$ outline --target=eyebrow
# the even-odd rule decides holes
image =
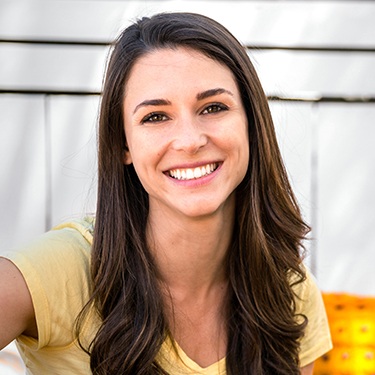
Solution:
[[[133,115],[139,108],[143,107],[150,106],[156,106],[171,105],[171,103],[169,100],[163,99],[151,99],[149,100],[145,100],[136,106],[133,112]]]
[[[210,89],[197,94],[196,98],[198,99],[196,100],[203,100],[210,97],[217,95],[223,94],[225,93],[231,95],[229,96],[234,96],[234,94],[230,91],[226,89],[222,88],[213,88],[215,89]]]
[[[210,97],[226,93],[230,95],[230,96],[234,96],[234,94],[230,91],[226,89],[222,88],[216,88],[212,89],[206,90],[196,95],[196,99],[200,101]],[[135,108],[133,112],[133,114],[138,111],[139,108],[150,106],[157,106],[170,105],[172,104],[169,100],[165,99],[148,99],[150,100],[145,100],[138,104]]]

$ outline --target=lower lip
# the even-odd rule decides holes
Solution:
[[[198,187],[209,184],[216,176],[223,165],[221,163],[213,172],[208,175],[196,179],[184,180],[179,180],[172,177],[167,174],[166,175],[171,181],[179,185],[179,186],[192,187]]]

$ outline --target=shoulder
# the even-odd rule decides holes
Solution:
[[[291,278],[292,287],[294,292],[296,296],[296,305],[301,307],[305,305],[310,299],[311,301],[311,296],[314,296],[316,298],[321,299],[321,293],[318,287],[317,282],[314,276],[306,266],[302,265],[302,271],[305,273],[306,277],[302,282],[295,283],[297,280],[297,276],[293,275]]]
[[[51,230],[38,237],[24,246],[12,251],[2,252],[1,256],[9,259],[21,270],[31,268],[42,273],[48,272],[51,267],[55,269],[63,267],[69,264],[72,266],[78,261],[81,265],[89,262],[89,260],[93,238],[92,234],[93,230],[93,219],[84,219],[82,220],[70,221],[57,226]],[[63,272],[68,273],[70,268],[65,268]]]
[[[303,269],[306,275],[306,279],[301,282],[294,284],[292,282],[292,286],[295,296],[296,314],[306,316],[308,320],[308,325],[312,326],[312,322],[318,319],[325,321],[326,317],[325,308],[321,292],[319,288],[316,280],[313,274],[308,270],[310,269],[304,267]]]
[[[332,346],[328,321],[322,296],[322,294],[318,286],[315,278],[307,268],[305,268],[306,278],[304,281],[293,286],[295,294],[297,320],[304,316],[307,320],[307,325],[303,336],[300,343],[300,358],[301,366],[305,366],[313,362],[319,357],[331,349]]]
[[[51,233],[58,233],[61,235],[69,236],[73,238],[78,238],[83,239],[90,245],[92,245],[95,220],[95,217],[86,217],[81,220],[72,220],[68,222],[63,223],[54,227],[51,231]]]
[[[91,218],[83,220],[71,221],[60,225],[18,250],[8,252],[1,255],[12,261],[23,275],[31,296],[38,328],[38,348],[45,346],[60,346],[65,345],[72,341],[72,329],[76,317],[88,300],[90,293],[90,257],[93,238],[92,235],[94,222]]]

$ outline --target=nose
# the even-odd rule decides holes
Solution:
[[[179,121],[175,125],[174,129],[173,148],[178,151],[183,151],[189,154],[195,154],[203,147],[208,143],[208,137],[204,129],[200,123],[191,117],[184,117],[184,119]]]

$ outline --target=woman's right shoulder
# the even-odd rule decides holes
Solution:
[[[93,237],[94,218],[85,218],[80,220],[72,220],[61,224],[53,228],[49,231],[37,237],[25,245],[13,250],[5,251],[0,252],[0,256],[10,260],[21,269],[30,267],[38,269],[44,272],[50,269],[54,269],[64,267],[72,267],[77,261],[81,265],[89,262]],[[64,270],[69,273],[69,268]]]
[[[80,220],[74,220],[59,225],[18,249],[0,253],[0,257],[6,258],[15,265],[23,279],[28,290],[38,326],[38,348],[47,345],[62,345],[66,343],[61,341],[62,333],[70,329],[77,315],[88,300],[91,288],[90,259],[93,236],[93,226],[95,221],[91,218]]]

